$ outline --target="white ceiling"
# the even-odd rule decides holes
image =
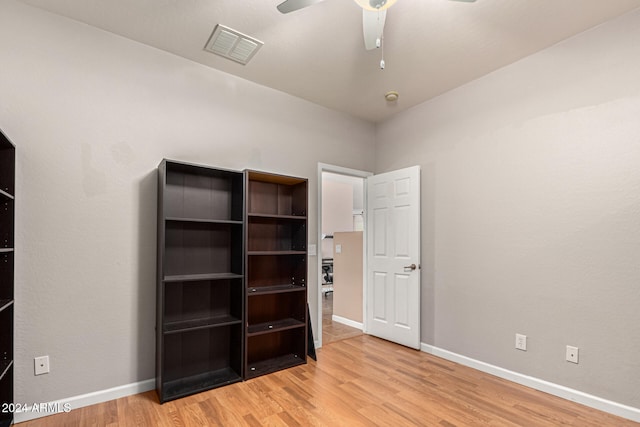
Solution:
[[[377,122],[567,38],[640,6],[640,0],[478,0],[474,4],[444,0],[400,0],[388,10],[384,38],[385,70],[379,70],[381,50],[365,51],[363,42],[361,9],[351,0],[327,0],[298,11],[282,15],[275,9],[280,0],[20,0],[26,3],[85,23],[316,103],[373,122]],[[244,66],[204,51],[204,47],[216,24],[222,24],[263,41],[264,45],[248,65]],[[396,103],[388,104],[383,95],[390,90],[399,91],[400,97]]]

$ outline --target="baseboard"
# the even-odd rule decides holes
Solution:
[[[557,396],[596,409],[634,421],[640,422],[640,409],[615,402],[547,381],[515,372],[461,355],[427,344],[421,342],[421,350],[425,352],[442,358],[510,381],[519,384]]]
[[[143,381],[116,387],[104,390],[81,395],[46,403],[34,403],[23,410],[14,414],[14,422],[19,423],[46,416],[95,404],[105,402],[119,398],[141,393],[155,389],[155,378]]]
[[[339,323],[362,330],[363,330],[363,323],[354,321],[340,316],[334,315],[332,315],[332,321]]]

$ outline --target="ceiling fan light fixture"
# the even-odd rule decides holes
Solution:
[[[392,6],[397,0],[354,0],[360,7],[366,10],[373,11],[384,10]]]

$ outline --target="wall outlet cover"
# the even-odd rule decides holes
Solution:
[[[566,360],[569,362],[573,363],[578,364],[579,350],[577,347],[569,346],[567,344],[566,349]]]
[[[40,356],[42,357],[38,357],[34,358],[34,375],[40,375],[50,373],[49,356]]]
[[[527,336],[522,334],[516,334],[515,343],[515,348],[519,350],[526,351],[527,349]]]

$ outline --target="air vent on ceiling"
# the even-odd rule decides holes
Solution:
[[[222,56],[245,65],[256,53],[264,43],[254,38],[250,37],[228,27],[218,24],[215,28],[210,38],[205,47],[205,50]]]

